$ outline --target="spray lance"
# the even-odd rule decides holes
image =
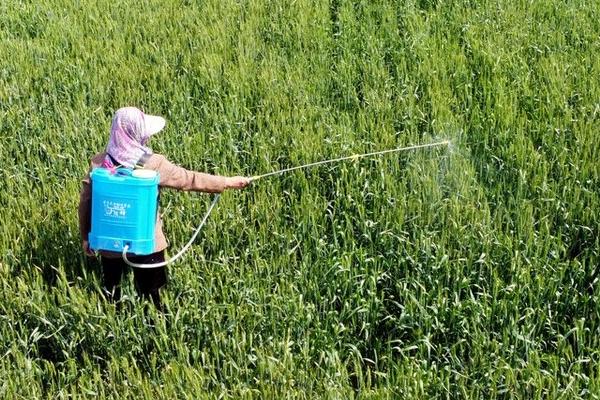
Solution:
[[[91,176],[94,183],[92,197],[92,230],[90,234],[90,244],[92,248],[113,251],[121,251],[122,259],[129,265],[136,268],[155,268],[164,266],[177,260],[187,251],[198,235],[220,198],[220,194],[215,195],[207,211],[189,241],[178,253],[168,260],[160,263],[150,264],[140,264],[132,262],[127,258],[127,253],[142,254],[150,254],[153,248],[154,222],[156,216],[146,210],[157,210],[157,204],[158,178],[149,171],[145,173],[134,173],[130,176],[118,177],[116,181],[106,174],[102,175],[102,171],[93,170]],[[348,160],[352,160],[386,154],[442,146],[448,146],[450,141],[444,141],[391,149],[330,159],[283,169],[251,177],[250,182],[294,171]],[[116,238],[106,232],[124,232],[124,237]],[[96,180],[111,185],[111,190],[101,184],[97,184]],[[138,220],[130,220],[126,218],[128,214],[133,215]],[[140,193],[139,198],[134,197],[133,193]],[[113,190],[116,183],[117,191]],[[113,195],[117,192],[117,198]],[[95,194],[94,190],[100,192]]]

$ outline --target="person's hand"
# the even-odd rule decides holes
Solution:
[[[82,243],[82,248],[84,252],[84,254],[88,256],[88,257],[92,257],[96,255],[95,254],[94,251],[91,250],[89,246],[89,242],[87,240],[83,240]]]
[[[245,177],[237,176],[233,176],[235,177],[228,177],[227,180],[227,187],[233,189],[240,189],[244,188],[250,184],[250,179]]]

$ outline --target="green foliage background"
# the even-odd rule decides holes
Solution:
[[[594,1],[506,0],[311,1],[153,0],[127,1],[7,0],[0,5],[0,398],[417,398],[600,398],[599,241],[600,3]],[[146,315],[129,282],[120,313],[100,297],[99,265],[81,255],[76,210],[80,185],[91,155],[105,147],[113,111],[128,104],[168,118],[168,126],[150,145],[186,168],[228,175],[252,175],[327,158],[445,139],[453,142],[449,149],[434,149],[340,164],[258,181],[246,191],[226,193],[196,244],[183,261],[170,267],[165,316]],[[184,244],[211,199],[208,195],[165,192],[161,202],[172,251]]]

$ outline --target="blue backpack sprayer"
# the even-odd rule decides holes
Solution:
[[[90,175],[92,183],[92,222],[89,237],[90,247],[95,250],[104,250],[121,252],[126,248],[131,253],[138,255],[150,254],[154,251],[155,239],[155,222],[158,209],[158,190],[159,176],[155,171],[145,170],[132,170],[125,168],[120,168],[114,173],[104,168],[95,168]]]
[[[137,264],[127,260],[127,254],[146,255],[154,252],[155,238],[155,225],[158,208],[158,192],[159,176],[156,171],[142,169],[132,170],[121,168],[114,174],[103,168],[96,168],[91,172],[92,193],[91,231],[89,235],[90,248],[94,250],[102,250],[121,252],[123,260],[130,266],[138,268],[154,268],[166,265],[181,257],[192,244],[219,199],[220,194],[216,195],[198,227],[189,241],[175,256],[165,262],[154,264]],[[392,149],[331,159],[275,171],[251,177],[250,182],[263,178],[305,168],[336,162],[390,153],[444,145],[450,145],[449,141],[433,143]]]

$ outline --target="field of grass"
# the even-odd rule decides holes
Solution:
[[[365,398],[600,399],[600,67],[600,2],[582,0],[501,0],[315,1],[151,0],[131,1],[7,0],[0,4],[0,398]],[[260,180],[243,192],[226,192],[196,243],[182,261],[169,267],[169,284],[164,293],[166,315],[145,314],[129,275],[120,312],[101,298],[99,264],[82,256],[77,223],[78,192],[91,155],[105,147],[113,111],[128,104],[168,118],[168,127],[150,142],[153,150],[190,169],[230,175],[254,175],[327,158],[449,139],[451,146],[342,163]],[[165,191],[160,199],[172,254],[186,242],[211,200],[209,195]]]

